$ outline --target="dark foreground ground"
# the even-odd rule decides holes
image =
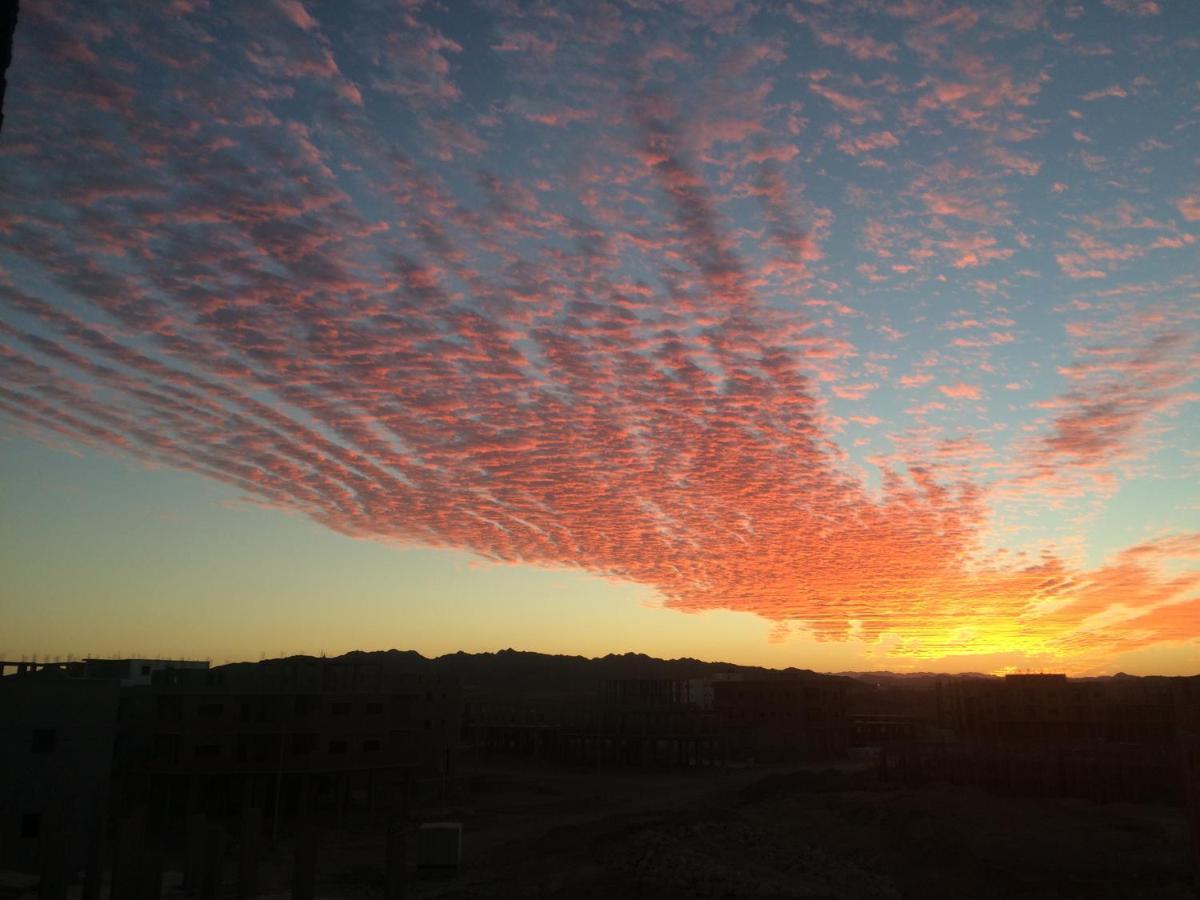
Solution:
[[[870,771],[761,769],[667,774],[564,773],[500,767],[481,768],[461,777],[457,791],[421,812],[424,819],[464,822],[463,866],[455,875],[410,875],[406,898],[528,897],[533,898],[1001,898],[1193,898],[1186,821],[1182,809],[1164,806],[1097,804],[1082,801],[997,797],[975,789],[938,786],[903,788],[878,784]],[[383,845],[380,826],[357,825],[321,834],[318,897],[381,898]],[[282,843],[267,850],[262,880],[263,898],[287,898],[288,848]],[[168,889],[178,877],[168,872]]]
[[[884,788],[869,773],[796,771],[730,773],[717,785],[703,776],[547,776],[495,770],[475,776],[471,810],[464,809],[466,861],[461,874],[448,880],[414,882],[412,897],[672,897],[1153,898],[1192,897],[1186,822],[1182,810],[1162,806],[1102,805],[1077,801],[1004,798],[948,785],[909,789]]]
[[[871,772],[775,769],[655,775],[552,773],[488,767],[465,777],[462,795],[427,816],[464,822],[464,864],[456,876],[413,877],[406,895],[415,898],[551,897],[560,898],[820,897],[825,898],[1193,898],[1184,811],[1166,806],[1102,805],[1080,801],[997,797],[978,790],[944,786],[904,789],[879,785]],[[324,897],[380,897],[372,862],[382,853],[379,839],[364,834],[323,844]]]

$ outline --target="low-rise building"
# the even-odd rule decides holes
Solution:
[[[111,764],[116,730],[119,688],[117,681],[69,677],[59,666],[27,665],[18,673],[0,679],[0,868],[37,872],[46,862],[47,854],[57,854],[55,865],[81,866],[107,810]]]
[[[1178,679],[1160,677],[1072,680],[1061,674],[1017,674],[998,679],[961,679],[940,681],[937,687],[939,722],[953,730],[960,739],[987,741],[1036,741],[1171,744],[1177,732],[1173,686]]]
[[[781,678],[713,682],[714,710],[719,727],[729,736],[731,754],[761,761],[780,761],[792,759],[837,757],[845,753],[850,743],[850,729],[844,685],[832,678],[814,676],[805,678]]]
[[[405,671],[376,660],[294,658],[220,667],[212,670],[173,670],[159,674],[150,686],[130,688],[123,693],[118,768],[125,805],[145,804],[170,817],[201,808],[217,816],[252,805],[278,815],[310,808],[344,810],[348,805],[379,806],[395,802],[406,781],[414,776],[453,772],[460,731],[461,693],[458,678]]]

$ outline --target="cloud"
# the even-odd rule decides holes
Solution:
[[[1093,468],[1110,465],[1128,455],[1145,451],[1146,426],[1157,414],[1188,397],[1177,390],[1192,379],[1196,360],[1196,335],[1185,331],[1171,331],[1158,335],[1140,347],[1089,347],[1080,360],[1059,370],[1073,386],[1069,390],[1041,406],[1056,412],[1046,433],[1034,447],[1031,463],[1045,477],[1064,464]]]
[[[854,637],[913,656],[1022,651],[1072,662],[1182,635],[1195,584],[1177,573],[1194,546],[1164,536],[1088,570],[1063,551],[1026,555],[995,550],[992,468],[1003,459],[1006,392],[1037,380],[1025,340],[1042,314],[1012,299],[1049,246],[1067,276],[1100,279],[1147,253],[1188,248],[1186,233],[1137,213],[1116,221],[1144,236],[1125,239],[1023,210],[1042,155],[1011,147],[1035,139],[1043,70],[976,59],[966,48],[982,19],[968,8],[921,19],[915,6],[890,5],[887,20],[907,23],[903,44],[821,20],[815,46],[842,67],[797,73],[784,40],[755,40],[752,5],[708,1],[660,10],[494,4],[494,29],[482,37],[416,5],[356,1],[319,22],[307,4],[283,1],[224,16],[143,4],[129,13],[131,30],[112,29],[87,3],[30,14],[31,59],[17,72],[41,112],[6,120],[4,204],[0,204],[3,414],[13,426],[216,478],[256,502],[298,513],[350,537],[469,550],[491,560],[582,569],[651,586],[673,610],[741,609],[833,641]],[[1040,484],[1062,469],[1095,471],[1125,459],[1188,394],[1189,330],[1144,321],[1161,338],[1103,353],[1100,344],[1058,373],[1068,387],[1037,410],[1019,474]],[[929,68],[909,82],[882,65],[868,78],[844,58],[888,63],[902,53]],[[986,28],[1031,28],[1036,16],[1019,9]],[[871,154],[901,172],[860,167]],[[1147,639],[1122,636],[1132,620]],[[1193,197],[1176,206],[1190,222]]]
[[[856,156],[878,150],[894,148],[899,145],[900,141],[891,131],[882,131],[843,141],[838,144],[839,149],[848,154]]]
[[[1086,102],[1112,97],[1119,98],[1124,98],[1128,95],[1126,90],[1120,86],[1115,84],[1104,88],[1095,90],[1082,95],[1081,99]]]
[[[312,16],[300,0],[276,0],[276,4],[285,17],[295,25],[306,31],[313,31],[319,29],[319,24]]]
[[[1110,9],[1121,14],[1141,17],[1157,15],[1161,12],[1161,8],[1157,0],[1103,0],[1103,4]]]
[[[809,90],[821,97],[837,109],[850,114],[856,121],[876,121],[882,117],[872,101],[846,93],[826,84],[826,73],[815,73],[809,77]]]
[[[980,399],[981,393],[978,386],[960,382],[950,385],[939,385],[939,391],[946,396],[957,399],[970,399],[975,400]]]
[[[802,14],[793,6],[788,6],[789,14],[795,21],[808,24],[814,36],[821,45],[840,48],[855,59],[862,61],[878,60],[896,62],[898,49],[895,44],[878,40],[867,34],[855,33],[849,30],[833,27],[816,16]]]

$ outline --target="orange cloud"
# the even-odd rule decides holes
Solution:
[[[958,399],[967,399],[978,400],[982,396],[978,386],[959,382],[951,385],[939,385],[939,391],[946,396]]]

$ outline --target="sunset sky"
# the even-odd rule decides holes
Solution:
[[[131,653],[224,659],[395,647],[434,653],[507,647],[588,655],[632,651],[820,669],[1200,673],[1200,3],[1190,0],[951,2],[920,0],[546,2],[422,0],[80,2],[22,3],[0,141],[0,656]]]

